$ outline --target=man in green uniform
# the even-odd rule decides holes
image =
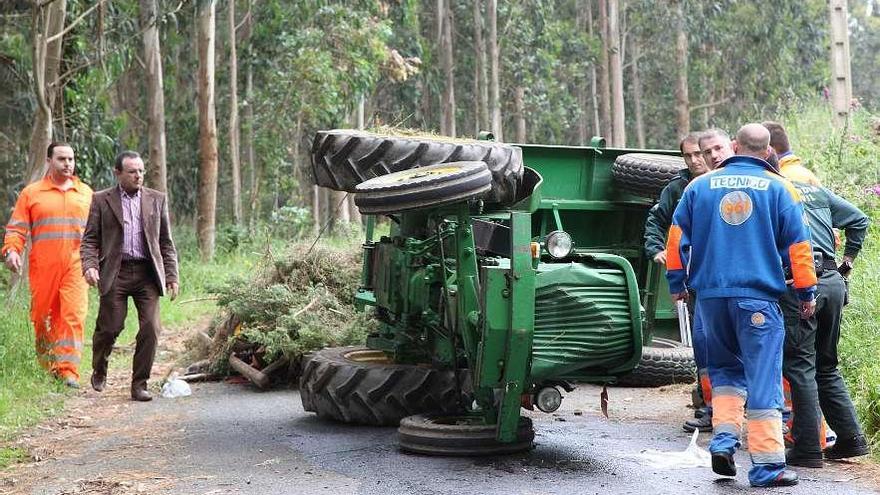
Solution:
[[[645,228],[645,251],[649,258],[659,264],[666,264],[666,236],[672,220],[672,216],[685,188],[689,182],[709,170],[699,144],[700,134],[692,133],[681,139],[680,150],[687,167],[679,171],[679,175],[671,180],[662,191],[659,201],[649,212]],[[686,421],[683,428],[690,432],[695,430],[712,431],[711,412],[711,391],[704,357],[705,353],[700,351],[706,342],[702,327],[702,320],[695,314],[691,319],[695,360],[698,369],[700,394],[706,406],[698,417]]]
[[[856,412],[838,367],[837,350],[842,312],[847,296],[846,278],[852,269],[852,264],[861,249],[869,223],[868,217],[855,206],[818,184],[804,182],[805,174],[790,166],[782,166],[781,171],[798,189],[802,197],[806,217],[810,227],[818,280],[816,313],[806,320],[798,316],[798,303],[794,290],[790,289],[779,301],[785,318],[786,333],[783,364],[783,374],[791,385],[793,413],[792,435],[794,439],[794,447],[786,451],[786,462],[791,465],[818,468],[823,466],[823,425],[820,408],[828,424],[838,435],[836,444],[824,450],[824,458],[841,459],[869,454],[868,443],[857,419]],[[842,261],[839,266],[835,258],[836,237],[834,232],[835,228],[844,230],[846,238]],[[769,128],[775,137],[784,136],[784,128]]]

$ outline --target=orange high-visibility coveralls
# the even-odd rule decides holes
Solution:
[[[9,250],[23,253],[29,232],[31,237],[31,248],[29,258],[29,276],[31,295],[31,320],[34,324],[37,359],[42,366],[60,378],[79,378],[77,369],[81,358],[84,324],[87,311],[87,285],[82,274],[80,256],[80,244],[87,218],[93,190],[76,178],[70,190],[62,191],[47,176],[42,179],[24,188],[17,201],[12,215],[6,227],[6,232],[1,254],[5,257]]]

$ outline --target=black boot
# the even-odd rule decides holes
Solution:
[[[758,485],[761,487],[773,487],[792,486],[798,484],[799,479],[797,473],[793,471],[785,470],[778,475],[776,479],[764,485]]]
[[[711,454],[712,464],[712,470],[717,474],[725,476],[736,476],[737,471],[733,456],[733,455],[720,452]]]
[[[835,460],[868,455],[870,451],[866,438],[863,434],[846,439],[838,438],[835,445],[824,450],[824,454],[825,458]]]
[[[823,461],[822,454],[818,453],[812,454],[800,452],[795,448],[790,448],[785,450],[786,465],[811,468],[822,468],[824,464]]]

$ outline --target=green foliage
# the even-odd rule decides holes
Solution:
[[[14,464],[26,461],[29,457],[27,453],[24,449],[17,447],[0,447],[0,470]]]
[[[880,363],[876,358],[876,349],[880,348],[880,328],[876,325],[880,318],[880,272],[876,269],[880,264],[880,196],[865,189],[880,183],[880,167],[876,167],[876,157],[880,155],[880,138],[872,128],[872,116],[864,111],[854,113],[846,129],[842,131],[834,131],[830,126],[830,109],[824,105],[815,105],[791,111],[783,121],[789,133],[793,149],[828,187],[858,206],[871,218],[872,224],[862,251],[857,259],[849,285],[851,303],[845,308],[839,349],[840,365],[859,413],[860,420],[875,444],[880,443]]]
[[[358,285],[361,267],[359,251],[348,243],[339,248],[319,244],[310,251],[307,244],[296,245],[278,260],[267,259],[262,269],[247,277],[230,280],[218,289],[218,305],[228,311],[233,319],[241,325],[241,331],[232,338],[252,347],[260,347],[264,362],[271,362],[281,355],[296,357],[306,352],[328,346],[350,345],[364,342],[366,335],[374,324],[367,315],[355,310],[353,297]]]

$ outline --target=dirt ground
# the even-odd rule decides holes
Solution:
[[[744,452],[737,457],[742,473],[735,482],[720,483],[705,468],[665,471],[633,462],[630,458],[648,448],[671,452],[683,450],[690,438],[679,426],[689,415],[690,387],[684,385],[650,389],[608,388],[610,420],[600,416],[599,387],[586,386],[567,396],[560,411],[552,415],[532,414],[538,432],[536,449],[526,454],[488,459],[428,458],[401,454],[396,447],[395,429],[354,427],[327,423],[302,410],[296,390],[259,391],[242,382],[194,384],[192,397],[137,403],[128,400],[128,370],[113,369],[108,390],[100,394],[85,387],[69,400],[63,414],[24,432],[15,443],[28,451],[31,461],[0,472],[0,494],[121,494],[319,493],[436,494],[661,493],[738,493],[749,490],[744,474],[748,461]],[[880,488],[880,470],[876,464],[864,461],[828,464],[823,470],[800,470],[802,483],[794,488],[770,493],[877,493]],[[166,332],[153,377],[165,377],[183,349],[184,332]],[[700,442],[704,446],[709,435],[702,435]]]

